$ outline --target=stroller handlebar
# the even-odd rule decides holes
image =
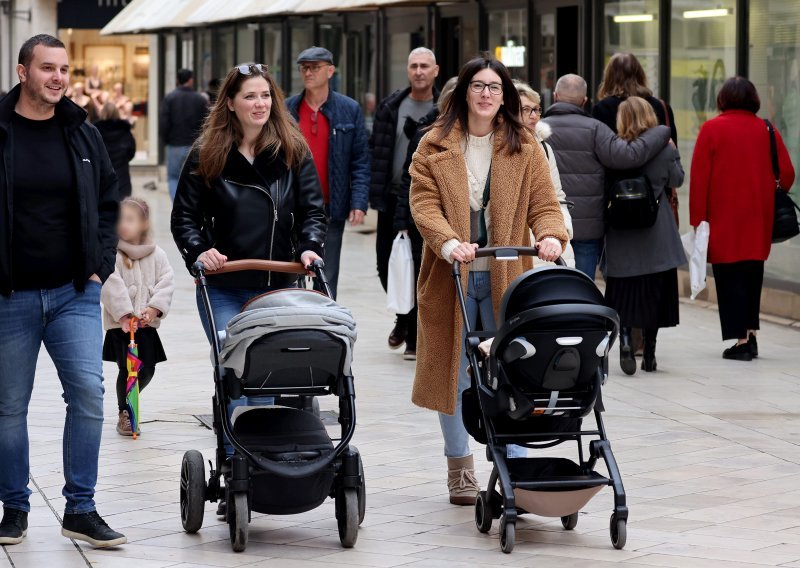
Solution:
[[[292,274],[305,274],[309,271],[299,262],[272,261],[268,260],[249,259],[245,260],[235,260],[226,262],[222,268],[215,270],[209,270],[200,262],[195,263],[193,268],[196,273],[202,272],[207,275],[216,275],[244,271],[253,271],[276,272]]]
[[[503,246],[501,247],[491,247],[481,248],[476,251],[476,258],[493,257],[499,261],[504,261],[517,260],[520,255],[525,256],[538,256],[539,251],[537,247],[525,247]],[[454,277],[460,275],[461,262],[454,260],[452,269]],[[560,266],[566,266],[566,262],[560,257],[554,262]]]

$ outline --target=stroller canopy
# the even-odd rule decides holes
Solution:
[[[241,313],[232,318],[227,327],[227,331],[220,354],[220,360],[223,366],[233,370],[239,378],[243,376],[245,366],[247,350],[257,340],[265,335],[279,331],[313,329],[326,331],[342,339],[347,348],[343,369],[344,374],[350,374],[353,347],[356,340],[356,324],[351,312],[328,297],[315,291],[303,289],[284,289],[261,295],[245,305]]]

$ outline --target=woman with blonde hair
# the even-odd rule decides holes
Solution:
[[[678,151],[673,144],[669,144],[639,170],[624,172],[611,172],[607,181],[612,191],[617,181],[644,176],[649,184],[658,203],[655,223],[650,227],[621,229],[610,226],[605,236],[606,280],[606,302],[619,313],[621,322],[620,341],[620,365],[626,374],[633,375],[637,370],[630,337],[632,327],[643,329],[644,340],[643,371],[652,372],[657,368],[655,353],[658,328],[677,326],[679,319],[677,268],[687,261],[669,203],[665,196],[665,188],[680,186],[685,178]],[[644,132],[659,125],[650,104],[645,99],[633,96],[622,102],[617,115],[617,129],[620,137],[629,141],[635,140]]]

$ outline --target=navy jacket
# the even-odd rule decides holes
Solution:
[[[328,120],[330,129],[329,134],[329,148],[328,171],[330,206],[329,216],[333,219],[342,220],[347,219],[351,210],[356,209],[367,212],[370,180],[370,160],[368,148],[368,137],[361,107],[355,100],[331,90],[327,101],[320,107],[320,111]],[[286,104],[293,117],[299,121],[299,108],[304,96],[304,91],[287,99]]]

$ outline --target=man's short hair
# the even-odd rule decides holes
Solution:
[[[193,71],[189,69],[183,68],[177,71],[177,81],[179,85],[184,85],[190,81],[193,77]]]
[[[414,49],[409,53],[409,59],[414,55],[429,55],[433,59],[433,63],[436,64],[436,57],[434,52],[430,49],[426,47],[418,47]]]
[[[65,45],[62,41],[55,37],[47,34],[39,34],[30,38],[24,42],[20,49],[18,57],[18,64],[28,67],[33,59],[34,51],[35,47],[39,45],[43,45],[50,48],[61,48],[66,49]]]
[[[558,94],[559,100],[564,101],[571,102],[577,105],[582,104],[587,95],[587,83],[583,78],[575,74],[568,74],[559,78],[555,87],[555,93]]]

